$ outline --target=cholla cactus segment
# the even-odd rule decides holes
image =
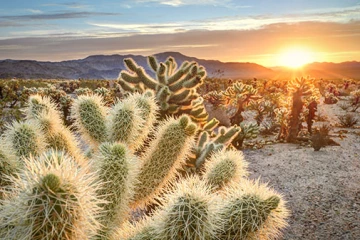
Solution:
[[[25,113],[27,119],[37,119],[42,112],[48,113],[54,118],[61,119],[61,115],[57,108],[55,104],[49,97],[36,94],[36,95],[30,95],[27,103],[27,107],[22,111]]]
[[[27,157],[31,155],[36,156],[40,154],[44,151],[46,147],[45,138],[43,134],[42,129],[36,121],[29,120],[24,122],[14,122],[11,124],[7,125],[7,128],[3,135],[4,139],[4,143],[9,147],[9,152],[19,158],[23,157]]]
[[[79,98],[74,101],[71,111],[72,116],[75,120],[75,125],[85,139],[89,141],[92,145],[97,146],[98,144],[107,140],[107,131],[105,118],[108,110],[105,106],[101,97],[96,95],[83,96],[85,95],[77,97]]]
[[[41,239],[89,239],[94,236],[100,227],[100,225],[96,219],[99,215],[101,210],[99,206],[102,202],[98,197],[96,193],[100,185],[94,172],[90,171],[89,167],[84,165],[80,168],[73,159],[66,155],[55,152],[51,154],[45,154],[37,158],[29,157],[24,160],[25,169],[15,177],[8,177],[12,180],[13,185],[9,190],[7,198],[0,202],[4,205],[0,209],[0,229],[6,229],[6,231],[0,231],[1,239],[30,239],[34,240]]]
[[[218,229],[219,223],[219,218],[216,214],[215,195],[211,195],[211,188],[197,176],[192,176],[175,184],[169,192],[159,200],[164,204],[160,208],[159,212],[155,215],[154,219],[158,224],[155,229],[159,238],[163,240],[173,239],[196,240],[204,240],[211,239],[215,234]]]
[[[134,136],[134,140],[132,143],[133,149],[138,150],[144,143],[149,134],[149,133],[153,131],[153,127],[156,121],[158,114],[159,108],[157,104],[155,99],[154,94],[151,90],[147,90],[144,94],[134,93],[127,97],[124,101],[130,102],[128,104],[134,105],[138,108],[140,112],[140,116],[143,121],[143,125]]]
[[[143,157],[143,164],[138,178],[139,182],[136,186],[135,204],[143,205],[153,201],[154,196],[158,195],[166,184],[175,177],[177,173],[176,170],[180,168],[188,155],[192,146],[195,133],[197,128],[195,124],[191,122],[188,116],[184,115],[177,120],[170,118],[162,123],[159,127],[155,136],[155,140],[151,142],[150,146]]]
[[[244,159],[242,152],[234,150],[228,150],[224,151],[219,151],[211,155],[211,158],[205,162],[204,167],[204,177],[205,181],[209,184],[216,190],[221,189],[231,182],[238,182],[242,178],[248,175],[247,167],[248,163]]]
[[[134,103],[130,101],[125,100],[115,104],[115,105],[110,111],[108,125],[109,140],[112,142],[122,142],[128,144],[131,148],[131,144],[135,142],[135,145],[138,145],[136,137],[141,130],[144,126],[144,121],[140,114],[141,113]]]
[[[5,176],[10,176],[14,175],[19,171],[20,167],[19,161],[17,160],[15,156],[10,153],[7,152],[7,146],[3,143],[2,143],[0,138],[0,147],[1,145],[0,154],[0,199],[3,199],[4,188],[11,186],[11,181]]]
[[[264,184],[260,184],[259,180],[253,181],[242,179],[241,181],[224,189],[225,191],[225,201],[222,202],[219,214],[221,218],[222,225],[218,237],[220,239],[277,239],[281,236],[281,231],[287,224],[285,220],[288,217],[289,213],[285,207],[285,203],[281,195],[270,189]]]
[[[133,189],[135,185],[138,172],[139,163],[137,158],[133,155],[125,145],[118,143],[104,143],[99,146],[99,151],[95,157],[94,163],[99,172],[99,176],[104,184],[98,193],[101,196],[105,196],[106,203],[103,206],[105,214],[101,220],[104,227],[102,233],[104,236],[109,237],[116,227],[120,226],[122,222],[126,219],[130,210],[128,206],[133,194]]]

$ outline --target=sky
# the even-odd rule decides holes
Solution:
[[[167,51],[175,51],[198,58],[219,60],[225,62],[253,62],[266,66],[274,66],[281,65],[280,56],[291,50],[304,51],[310,56],[309,61],[326,62],[360,61],[360,0],[280,0],[274,1],[264,0],[113,0],[56,1],[42,0],[0,0],[0,59],[26,59],[44,61],[57,61],[79,59],[98,54],[108,55],[119,54],[149,55]]]

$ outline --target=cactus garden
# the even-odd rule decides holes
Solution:
[[[171,55],[163,62],[150,55],[146,63],[148,71],[131,57],[124,60],[124,68],[114,80],[40,80],[6,79],[0,80],[0,178],[0,239],[68,239],[134,240],[139,239],[179,240],[316,239],[354,239],[360,236],[359,148],[360,144],[360,81],[346,79],[331,81],[302,77],[285,80],[251,79],[221,79],[208,77],[206,68],[197,62],[185,61],[179,65]]]

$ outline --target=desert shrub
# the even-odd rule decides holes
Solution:
[[[313,134],[310,139],[311,141],[311,146],[315,149],[313,150],[318,151],[323,147],[324,147],[328,144],[329,140],[329,135],[330,129],[331,129],[329,125],[324,124],[317,128],[316,128]]]
[[[349,127],[347,128],[353,127],[356,123],[357,125],[358,120],[354,114],[348,113],[343,115],[342,115],[338,117],[338,118],[340,122],[340,126],[343,127]]]

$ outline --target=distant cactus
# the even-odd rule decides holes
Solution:
[[[151,89],[155,92],[156,98],[160,106],[160,114],[163,119],[168,115],[172,115],[179,116],[185,113],[189,115],[193,121],[200,123],[205,123],[208,116],[203,105],[203,100],[196,91],[196,88],[203,84],[203,81],[206,75],[204,67],[200,66],[195,62],[189,62],[185,61],[178,69],[175,59],[170,57],[163,63],[159,63],[154,56],[148,56],[148,64],[153,72],[155,73],[155,78],[148,75],[143,68],[137,65],[134,60],[130,58],[124,60],[125,65],[129,71],[121,71],[119,77],[119,82],[121,86],[125,91],[134,92],[136,91],[143,92],[147,89]]]
[[[235,148],[240,149],[243,147],[243,143],[245,139],[249,139],[256,138],[259,132],[259,126],[258,128],[257,124],[247,124],[241,123],[240,126],[241,131],[239,133],[233,140],[232,143]]]
[[[228,103],[233,105],[236,107],[236,111],[230,119],[232,125],[239,124],[243,121],[243,118],[241,114],[245,109],[245,108],[251,101],[255,101],[261,98],[261,96],[257,95],[257,90],[251,85],[244,84],[240,82],[236,82],[231,86],[227,88],[223,94],[228,98],[230,102]]]

